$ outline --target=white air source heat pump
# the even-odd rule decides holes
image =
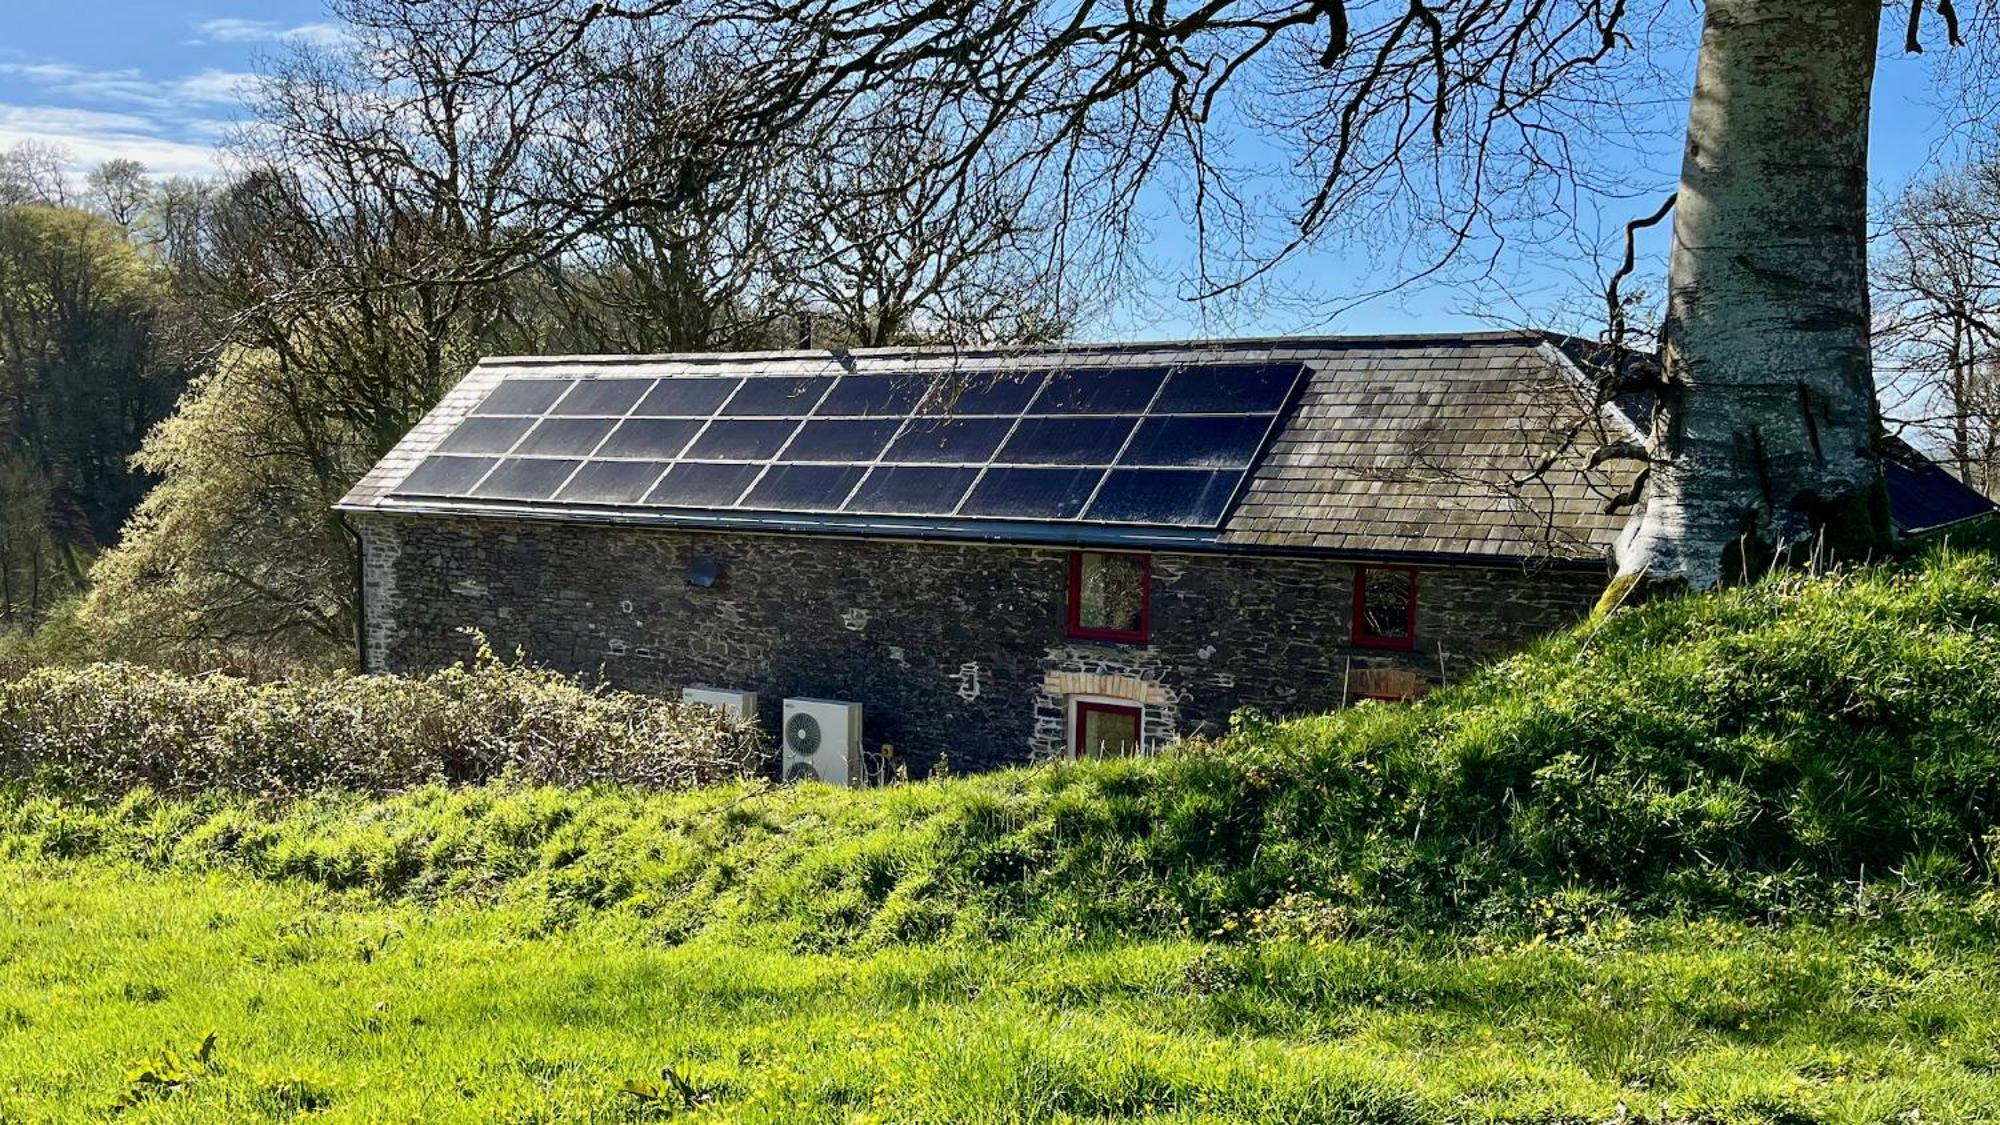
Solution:
[[[862,757],[862,706],[858,703],[802,698],[788,698],[783,701],[782,750],[783,781],[819,781],[838,786],[857,787],[865,782]]]
[[[716,708],[739,723],[750,723],[757,719],[757,694],[752,692],[696,686],[684,688],[681,698],[683,703],[701,705]]]

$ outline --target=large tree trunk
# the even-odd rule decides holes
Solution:
[[[1890,528],[1878,457],[1879,421],[1870,361],[1866,257],[1868,112],[1881,0],[1708,0],[1674,223],[1662,390],[1651,437],[1653,463],[1644,503],[1617,545],[1619,578],[1606,598],[1623,597],[1636,582],[1705,588],[1789,558],[1863,556],[1886,543]]]

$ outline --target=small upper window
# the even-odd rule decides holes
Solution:
[[[1395,567],[1356,567],[1355,576],[1352,639],[1357,646],[1389,648],[1413,648],[1415,640],[1417,605],[1417,575],[1414,569]]]
[[[1085,551],[1071,554],[1068,606],[1068,633],[1074,637],[1136,643],[1146,641],[1148,633],[1150,558],[1146,555]]]

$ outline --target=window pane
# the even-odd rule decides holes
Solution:
[[[1094,759],[1136,756],[1140,751],[1141,715],[1138,709],[1085,703],[1078,707],[1078,758]]]
[[[1414,597],[1414,576],[1403,569],[1371,569],[1363,570],[1363,619],[1361,632],[1364,636],[1387,639],[1400,639],[1409,637],[1410,612]]]
[[[1080,557],[1078,587],[1077,625],[1082,630],[1138,634],[1144,631],[1146,565],[1144,557],[1138,555],[1085,552]]]

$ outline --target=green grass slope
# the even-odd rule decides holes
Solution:
[[[1104,1121],[1338,1122],[1353,1125],[1796,1125],[2000,1121],[2000,956],[1991,942],[1948,931],[1666,922],[1474,952],[1397,939],[1219,944],[1192,940],[986,943],[794,954],[703,939],[669,947],[651,939],[640,918],[610,912],[546,934],[530,904],[412,904],[222,873],[145,872],[124,862],[0,862],[0,1122],[503,1122],[717,1120],[785,1123]]]
[[[21,859],[111,856],[182,871],[221,867],[387,896],[434,900],[471,896],[529,906],[550,930],[601,910],[630,915],[670,942],[707,934],[812,951],[932,940],[1256,934],[1318,937],[1438,928],[1505,939],[1576,932],[1619,916],[1693,912],[1759,920],[1877,914],[1944,902],[1991,920],[2000,806],[2000,560],[1988,552],[1936,550],[1915,561],[1825,577],[1785,576],[1741,589],[1647,606],[1556,638],[1412,708],[1372,706],[1287,724],[1246,721],[1229,737],[1150,761],[1025,770],[856,793],[742,783],[676,794],[515,787],[423,788],[386,800],[334,794],[275,804],[227,797],[164,799],[142,792],[114,800],[16,787],[0,800],[0,853]]]

